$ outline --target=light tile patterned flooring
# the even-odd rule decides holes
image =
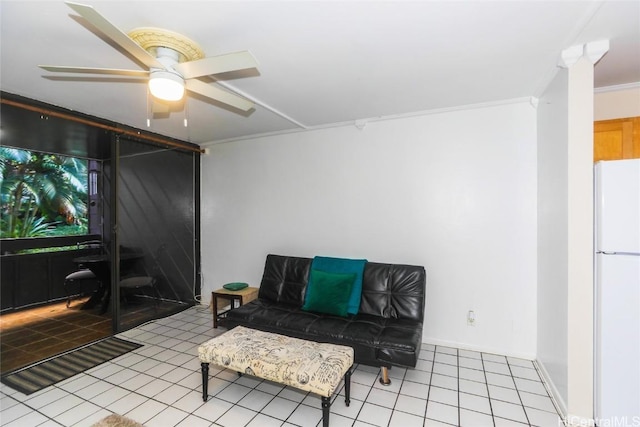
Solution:
[[[118,336],[145,344],[139,349],[27,397],[4,385],[0,387],[0,418],[2,426],[88,426],[113,412],[124,415],[149,427],[182,426],[188,427],[221,426],[230,427],[321,426],[320,397],[286,387],[210,366],[209,401],[202,402],[200,367],[197,352],[198,345],[226,330],[213,328],[210,311],[194,307],[173,316],[148,323]],[[391,369],[392,384],[385,387],[378,383],[379,368],[358,365],[352,375],[351,406],[345,407],[342,386],[331,407],[330,425],[334,427],[349,426],[397,426],[404,427],[459,426],[482,427],[524,426],[555,427],[563,425],[553,403],[532,361],[447,347],[423,344],[417,369]]]

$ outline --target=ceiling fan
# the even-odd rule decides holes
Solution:
[[[227,91],[206,83],[198,78],[223,73],[253,68],[257,68],[257,62],[250,52],[244,51],[209,57],[205,57],[200,47],[194,42],[181,34],[158,28],[137,28],[126,34],[111,23],[91,6],[70,2],[65,3],[121,48],[147,67],[149,70],[139,70],[41,65],[43,69],[53,72],[96,74],[140,77],[148,79],[149,91],[154,97],[164,101],[178,101],[183,97],[186,90],[228,105],[243,111],[247,111],[254,107],[253,102]]]

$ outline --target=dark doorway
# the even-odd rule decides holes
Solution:
[[[0,315],[0,331],[2,335],[2,372],[18,366],[3,363],[12,354],[24,356],[32,346],[41,358],[49,357],[111,334],[126,330],[155,318],[164,317],[193,305],[200,289],[199,206],[199,151],[192,144],[171,140],[169,144],[160,143],[157,136],[146,140],[144,131],[137,132],[141,137],[123,137],[136,132],[117,132],[118,125],[2,92],[3,145],[85,158],[89,161],[92,191],[89,198],[90,210],[100,221],[92,223],[87,238],[100,241],[99,249],[39,253],[28,260],[16,250],[27,247],[45,248],[76,244],[79,238],[35,239],[2,239],[2,311]],[[99,288],[76,293],[67,308],[67,293],[63,292],[66,275],[80,267],[96,272]],[[82,257],[100,261],[102,265],[77,262]],[[15,100],[29,108],[5,104],[5,99]],[[62,112],[62,115],[47,115],[48,111]],[[70,116],[79,117],[82,121],[68,120]],[[22,361],[34,362],[31,356]]]

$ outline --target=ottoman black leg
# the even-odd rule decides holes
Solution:
[[[205,402],[207,401],[208,395],[208,381],[209,363],[201,363],[202,380],[203,400]]]
[[[323,425],[323,427],[329,427],[329,419],[331,402],[330,397],[321,396],[322,403]]]
[[[345,373],[344,379],[345,387],[345,403],[347,407],[350,405],[350,381],[352,372],[350,367],[350,369]]]

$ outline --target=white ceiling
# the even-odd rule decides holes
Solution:
[[[326,126],[337,123],[508,100],[539,95],[556,71],[560,51],[571,46],[601,39],[610,39],[610,51],[596,66],[596,88],[640,82],[640,1],[318,1],[78,1],[92,6],[124,32],[144,26],[159,27],[180,33],[198,42],[208,56],[249,49],[259,62],[258,72],[235,73],[225,82],[262,104],[249,113],[238,113],[190,96],[185,107],[165,117],[152,119],[150,131],[200,144],[259,134]],[[2,90],[146,130],[147,112],[146,85],[131,80],[55,75],[37,68],[38,64],[141,69],[140,65],[104,41],[62,1],[0,1],[0,86]],[[182,125],[186,115],[189,127]]]

